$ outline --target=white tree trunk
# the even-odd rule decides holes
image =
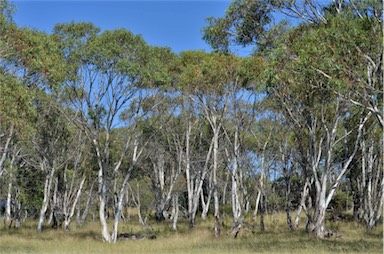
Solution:
[[[6,226],[10,226],[11,220],[11,204],[12,186],[12,177],[10,176],[8,187],[7,199],[6,201],[5,218],[5,224]]]
[[[133,168],[131,165],[126,175],[122,184],[118,198],[118,201],[117,206],[115,211],[114,220],[113,230],[112,232],[111,241],[115,243],[117,241],[118,233],[118,229],[119,223],[121,216],[121,212],[123,205],[124,197],[126,193],[126,190],[128,182],[130,178],[130,174]]]
[[[215,221],[214,226],[214,233],[217,238],[218,236],[219,238],[221,229],[220,222],[219,201],[218,186],[217,178],[218,162],[218,153],[219,145],[218,141],[219,135],[220,126],[217,128],[213,128],[213,136],[214,134],[213,143],[213,184],[214,192],[213,190],[214,200],[214,217]],[[213,117],[212,121],[213,121],[215,127],[216,125],[216,117]]]
[[[205,201],[203,190],[202,189],[200,195],[201,200],[202,210],[201,218],[204,220],[206,219],[209,209],[211,201],[213,189],[212,186],[212,178],[213,177],[209,177],[209,187],[207,200]],[[212,176],[212,174],[210,175]]]
[[[105,214],[106,200],[105,191],[105,185],[103,177],[103,168],[99,168],[98,178],[99,198],[99,218],[101,226],[101,230],[103,241],[110,243],[111,241],[111,236],[108,229],[108,226]]]
[[[177,226],[179,211],[179,204],[178,202],[179,194],[175,194],[173,197],[173,208],[174,210],[172,218],[172,229],[173,231],[177,231]]]
[[[11,139],[12,139],[14,130],[13,124],[10,128],[9,133],[6,140],[5,144],[2,150],[2,154],[0,160],[0,178],[3,175],[5,167],[4,167],[8,153]]]
[[[50,167],[50,171],[46,176],[44,188],[44,196],[42,206],[40,212],[37,229],[38,232],[41,232],[42,230],[43,225],[45,216],[48,206],[50,197],[52,181],[54,173],[55,173],[55,169],[53,166],[51,169]],[[43,171],[47,171],[43,169],[45,167],[43,163],[41,163],[41,167]]]
[[[257,216],[259,204],[261,195],[261,191],[259,189],[256,199],[254,214],[253,215],[255,219]]]
[[[241,174],[238,170],[239,145],[238,142],[238,129],[236,126],[235,136],[233,145],[232,172],[231,176],[232,184],[231,192],[232,200],[232,210],[234,221],[234,226],[236,227],[238,226],[242,211],[242,205],[240,202],[239,196],[240,174]]]
[[[74,214],[77,203],[80,198],[82,191],[83,187],[86,177],[83,177],[79,185],[75,198],[73,202],[68,208],[70,207],[70,211],[69,214],[65,214],[64,226],[64,230],[69,230],[70,225],[72,218]],[[65,207],[64,209],[66,209]]]

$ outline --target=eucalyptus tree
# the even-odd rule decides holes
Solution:
[[[246,155],[247,151],[244,141],[245,137],[251,133],[251,128],[252,124],[258,116],[258,112],[255,107],[259,103],[261,75],[263,69],[264,63],[263,59],[259,57],[253,57],[241,58],[229,55],[224,57],[225,60],[221,62],[228,61],[221,65],[227,76],[223,83],[228,102],[228,107],[225,113],[225,124],[223,124],[223,132],[228,145],[225,149],[227,160],[227,167],[230,173],[231,179],[231,194],[232,212],[234,220],[234,229],[241,227],[244,217],[245,210],[247,205],[248,192],[245,183],[245,176],[247,165],[248,156]]]
[[[203,184],[209,170],[209,162],[212,151],[212,145],[210,145],[204,161],[205,162],[203,167],[195,167],[192,163],[192,158],[196,156],[193,149],[194,145],[196,131],[201,122],[201,118],[197,114],[200,112],[195,102],[191,98],[189,92],[193,89],[190,85],[190,80],[194,78],[197,72],[198,64],[192,65],[194,61],[199,59],[199,54],[204,55],[204,52],[183,52],[180,57],[180,67],[181,65],[179,85],[178,89],[182,92],[183,96],[181,96],[181,113],[180,118],[181,128],[184,130],[182,135],[175,136],[177,148],[183,161],[183,163],[187,188],[187,207],[188,211],[189,227],[192,228],[195,226],[195,218],[199,203],[199,199]]]
[[[27,87],[26,82],[33,72],[37,68],[32,59],[41,60],[41,56],[46,52],[37,55],[30,44],[32,42],[38,43],[44,39],[41,33],[36,33],[32,32],[27,29],[20,29],[14,23],[12,18],[13,12],[13,5],[5,0],[0,2],[0,82],[0,155],[0,177],[4,173],[6,160],[9,158],[10,145],[17,134],[21,137],[26,135],[31,130],[27,124],[34,115],[34,111],[32,103],[34,96],[33,88]]]
[[[90,178],[91,172],[86,172],[90,169],[85,169],[86,159],[86,152],[85,139],[80,130],[74,129],[72,125],[70,131],[73,138],[70,147],[74,148],[70,150],[73,153],[61,172],[61,174],[57,177],[54,190],[56,195],[60,196],[61,206],[56,207],[56,212],[58,211],[62,216],[58,217],[56,223],[63,223],[62,226],[64,230],[68,231],[74,215],[77,204],[78,203],[83,192],[83,188],[87,178]]]
[[[307,148],[301,150],[306,152],[303,156],[304,168],[308,167],[316,189],[314,227],[319,238],[324,237],[324,221],[326,209],[343,177],[349,169],[350,164],[357,152],[362,130],[365,123],[372,113],[381,124],[382,112],[377,108],[380,103],[377,99],[382,96],[377,87],[381,71],[380,65],[382,52],[380,48],[379,37],[382,32],[379,28],[383,20],[379,15],[382,5],[377,2],[353,1],[336,1],[328,6],[312,1],[264,1],[246,0],[233,2],[225,16],[221,18],[209,20],[209,25],[205,29],[205,38],[215,48],[228,50],[233,42],[240,45],[257,44],[262,55],[267,56],[273,71],[266,71],[266,80],[269,85],[269,92],[284,110],[285,115],[295,127],[298,142]],[[291,29],[271,29],[272,11],[278,11],[302,19],[303,23]],[[353,139],[343,162],[335,160],[335,151],[342,140]],[[349,129],[345,133],[341,133],[342,125],[350,118],[357,118],[357,124]],[[368,34],[373,34],[375,39],[372,47],[370,41]],[[358,110],[354,105],[360,106],[368,111]],[[355,102],[356,96],[365,102]]]
[[[215,234],[217,237],[220,233],[220,229],[218,179],[218,170],[223,163],[220,163],[219,144],[220,138],[224,133],[223,125],[229,115],[229,111],[238,116],[238,107],[229,108],[230,100],[236,104],[239,88],[251,79],[245,72],[244,62],[239,58],[229,55],[188,51],[181,54],[181,76],[180,83],[183,85],[181,89],[195,105],[210,127],[212,133],[212,137],[204,163],[200,180],[194,185],[194,180],[187,169],[186,173],[190,205],[195,208],[189,210],[191,214],[196,210],[198,199],[202,191],[201,187],[210,167],[212,167],[212,186],[208,192],[213,191],[215,226]],[[232,191],[236,209],[235,214],[239,214],[240,208],[238,194],[239,190],[237,184],[239,180],[237,159],[239,156],[239,130],[235,132],[235,147],[230,151],[230,162],[234,161],[235,168],[233,172],[233,184],[236,188]],[[239,121],[234,126],[238,127],[242,120],[238,119]],[[232,150],[236,153],[233,161]],[[207,207],[203,198],[203,203],[204,209]],[[227,135],[230,141],[230,135]],[[208,201],[210,196],[208,193]],[[235,218],[240,217],[236,215]]]
[[[50,105],[49,98],[41,96],[40,99],[40,107],[37,108],[38,117],[36,121],[36,131],[32,138],[32,142],[31,153],[28,159],[29,162],[34,168],[39,169],[45,174],[44,191],[44,197],[41,206],[37,230],[41,232],[49,204],[51,203],[52,210],[56,204],[51,202],[53,185],[56,178],[57,173],[64,168],[71,156],[69,152],[70,150],[70,143],[72,138],[65,120],[57,109]]]
[[[8,1],[1,1],[0,6],[0,44],[1,48],[0,52],[1,68],[0,79],[1,77],[0,94],[0,106],[2,109],[0,112],[0,140],[1,144],[0,149],[1,153],[0,162],[0,177],[4,172],[4,167],[5,163],[8,153],[11,140],[13,135],[14,129],[13,125],[10,122],[16,114],[9,114],[16,110],[11,106],[17,97],[18,93],[13,93],[13,88],[16,87],[21,86],[16,78],[9,74],[5,69],[3,65],[3,61],[10,58],[11,50],[7,37],[9,36],[10,29],[12,16],[11,13],[11,7]]]
[[[169,130],[172,135],[168,138],[174,145],[174,158],[176,159],[177,167],[186,176],[181,179],[185,179],[187,195],[187,211],[190,228],[194,228],[195,224],[196,214],[199,207],[199,203],[202,193],[204,184],[210,172],[210,160],[212,152],[212,146],[211,137],[207,132],[207,127],[201,116],[199,116],[199,110],[196,104],[190,99],[188,95],[179,95],[178,100],[179,108],[176,110],[180,112],[174,115],[169,125],[165,125],[166,130]],[[208,204],[210,200],[209,196],[205,203]],[[203,209],[206,209],[205,205]]]
[[[339,72],[348,77],[355,88],[347,93],[339,94],[342,98],[362,108],[369,110],[383,129],[384,124],[382,106],[382,100],[383,96],[381,84],[383,83],[383,51],[382,47],[383,27],[383,16],[382,18],[383,6],[382,1],[372,1],[352,0],[348,1],[336,0],[329,4],[322,3],[321,1],[277,1],[276,8],[287,15],[303,20],[309,24],[321,25],[324,24],[328,26],[328,32],[322,42],[328,44],[327,51],[335,53],[335,58],[333,62],[335,68],[339,68]],[[335,78],[329,70],[320,68],[318,71],[328,78],[333,79]],[[334,16],[338,17],[336,23]],[[336,88],[335,93],[340,92]]]
[[[225,86],[229,81],[229,67],[231,63],[229,58],[223,55],[213,54],[207,54],[203,52],[195,52],[191,51],[182,53],[182,83],[187,90],[189,98],[198,105],[200,111],[210,126],[212,131],[212,141],[206,158],[205,169],[207,169],[208,161],[212,151],[212,177],[214,205],[215,229],[215,236],[220,236],[220,222],[219,203],[218,180],[217,176],[219,167],[219,136],[221,132],[223,122],[227,108],[228,101],[228,96],[226,96]],[[201,191],[201,183],[198,189]],[[189,176],[187,174],[187,182],[188,180]],[[204,173],[208,172],[204,169]]]
[[[1,22],[4,22],[1,30],[1,42],[4,46],[1,57],[1,87],[0,91],[2,99],[0,103],[2,108],[0,119],[1,129],[5,128],[5,132],[1,134],[2,139],[7,133],[0,161],[0,175],[2,174],[4,162],[7,157],[8,148],[12,139],[22,141],[23,144],[18,147],[29,147],[28,139],[34,139],[36,133],[35,129],[37,112],[46,99],[44,93],[51,90],[56,85],[60,78],[60,64],[55,64],[59,58],[58,49],[50,36],[44,33],[24,28],[19,28],[10,21],[2,16]],[[47,204],[49,197],[47,196],[42,208],[42,214],[45,214]],[[34,148],[39,147],[40,152],[45,149],[35,143]],[[43,169],[49,176],[51,171]],[[1,7],[4,8],[4,0]],[[42,168],[40,164],[37,168]],[[42,221],[39,228],[41,230]]]
[[[270,182],[269,173],[274,160],[276,160],[276,154],[274,146],[275,137],[278,136],[274,122],[264,118],[261,113],[258,120],[253,122],[248,135],[247,142],[247,148],[254,158],[253,172],[255,178],[257,177],[256,183],[257,189],[257,193],[255,203],[255,209],[253,215],[255,219],[260,210],[260,228],[263,232],[265,229],[264,217],[267,211],[267,201],[270,191]],[[272,112],[269,112],[268,118],[273,118]]]
[[[292,230],[298,227],[293,223],[292,212],[294,207],[293,204],[294,199],[298,203],[297,197],[300,193],[297,188],[301,185],[300,177],[304,179],[306,178],[304,175],[305,171],[299,169],[299,159],[297,157],[299,154],[298,147],[298,143],[296,140],[295,134],[290,123],[285,122],[284,118],[273,120],[274,126],[272,143],[269,148],[272,154],[275,154],[276,166],[283,184],[284,188],[285,207],[288,229]],[[300,217],[301,211],[296,214]],[[305,205],[304,203],[302,207],[299,208],[302,209]]]
[[[142,139],[144,133],[137,128],[148,112],[143,106],[143,100],[154,92],[149,89],[152,85],[167,81],[161,71],[150,64],[152,50],[141,37],[123,29],[100,33],[98,28],[88,23],[58,24],[53,31],[62,44],[62,52],[67,65],[67,76],[63,90],[69,98],[69,106],[77,112],[77,116],[71,119],[75,125],[83,131],[93,148],[98,166],[98,180],[99,216],[103,240],[107,242],[116,242],[121,211],[128,181],[142,154],[145,143]],[[116,196],[113,228],[111,233],[106,218],[107,192],[113,181],[120,175],[119,189],[116,189]],[[111,138],[112,133],[117,127],[126,128],[124,134],[120,133],[119,140],[122,140],[122,145],[117,148]],[[116,152],[115,157],[111,156],[111,148]],[[128,161],[126,167],[122,167],[124,159]],[[156,102],[151,106],[156,107]]]
[[[151,188],[155,196],[154,204],[155,210],[155,216],[157,221],[162,221],[166,218],[169,218],[168,214],[171,204],[171,200],[174,195],[175,186],[178,181],[182,171],[182,167],[183,163],[181,159],[181,153],[178,149],[179,147],[177,142],[179,142],[178,135],[180,131],[180,122],[175,112],[180,106],[180,101],[178,97],[174,97],[164,92],[148,98],[144,103],[145,107],[152,108],[148,111],[147,118],[140,125],[144,135],[148,141],[144,151],[145,157],[142,162],[141,169],[145,175],[149,177],[151,184]],[[153,103],[160,103],[157,107],[153,107]]]
[[[339,94],[348,92],[349,77],[340,75],[330,80],[320,69],[327,69],[329,73],[333,72],[335,77],[340,70],[334,67],[335,55],[327,50],[323,51],[324,47],[317,44],[319,37],[323,39],[328,27],[318,28],[305,29],[293,31],[291,35],[285,38],[281,51],[275,53],[275,59],[272,63],[276,71],[271,76],[271,94],[275,94],[275,99],[280,101],[286,115],[298,129],[306,128],[304,132],[300,133],[300,138],[306,140],[308,149],[307,159],[313,177],[316,190],[315,213],[313,218],[314,222],[313,226],[317,236],[323,239],[325,231],[324,224],[326,210],[339,184],[348,170],[349,166],[357,152],[362,130],[371,113],[357,111],[353,105],[344,102]],[[354,139],[345,159],[341,163],[335,159],[335,152],[340,142],[348,138]],[[352,127],[345,132],[339,132],[343,125],[352,117],[359,119],[357,125]],[[300,74],[292,79],[291,72],[296,72]],[[281,64],[281,59],[285,59],[285,65]],[[332,93],[337,89],[339,93]],[[352,133],[357,134],[352,137]],[[336,177],[331,177],[332,173]],[[332,21],[337,22],[338,19]]]

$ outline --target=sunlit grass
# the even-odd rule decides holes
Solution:
[[[286,227],[284,214],[266,216],[266,230],[261,233],[256,223],[249,220],[250,225],[243,228],[237,239],[233,239],[230,234],[231,223],[229,219],[223,226],[221,238],[217,239],[213,236],[213,222],[211,218],[204,222],[199,222],[194,230],[189,230],[186,221],[180,221],[178,232],[172,232],[170,222],[158,223],[150,221],[148,223],[158,238],[154,240],[121,240],[116,244],[107,244],[102,242],[99,231],[99,224],[95,222],[89,222],[83,228],[73,225],[70,233],[47,228],[39,235],[36,231],[36,222],[31,221],[23,224],[21,230],[0,228],[0,253],[383,253],[383,229],[381,225],[373,232],[368,234],[363,226],[350,222],[329,222],[328,227],[342,234],[342,238],[333,238],[320,241],[310,234],[305,233],[303,228],[290,232]],[[145,233],[145,229],[132,219],[129,223],[121,223],[121,232],[139,233]]]

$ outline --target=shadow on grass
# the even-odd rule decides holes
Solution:
[[[83,231],[71,232],[69,233],[71,237],[75,239],[86,240],[93,240],[101,242],[102,240],[99,232],[91,231],[93,230],[89,230],[87,231]]]

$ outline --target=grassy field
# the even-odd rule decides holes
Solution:
[[[154,240],[121,240],[114,244],[102,243],[99,231],[99,226],[97,222],[91,222],[80,228],[73,225],[71,232],[65,232],[48,228],[44,230],[42,234],[37,234],[35,228],[35,222],[26,222],[19,230],[1,228],[0,233],[0,253],[383,253],[383,226],[378,227],[374,232],[368,234],[362,225],[357,225],[352,222],[336,222],[328,223],[328,227],[340,233],[342,238],[332,238],[321,241],[317,240],[310,234],[305,233],[302,228],[291,233],[286,229],[284,215],[275,215],[266,217],[266,231],[262,233],[258,228],[249,226],[242,229],[237,239],[233,239],[230,235],[230,221],[227,226],[224,225],[222,237],[216,239],[212,233],[213,225],[212,221],[207,221],[197,225],[195,230],[187,230],[187,223],[181,222],[179,232],[172,232],[168,223],[148,223],[158,237]],[[137,233],[144,232],[142,227],[132,220],[129,224],[121,223],[121,232]]]

